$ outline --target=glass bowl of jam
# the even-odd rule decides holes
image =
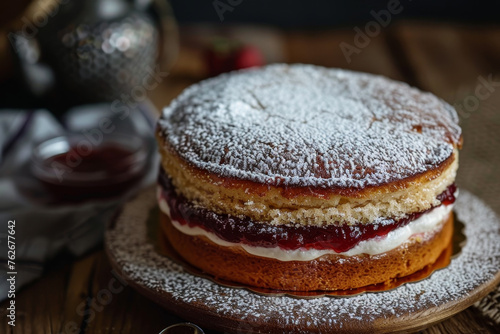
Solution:
[[[98,140],[94,138],[88,138],[82,134],[69,134],[49,139],[36,146],[33,152],[31,169],[32,173],[43,185],[46,190],[54,197],[63,200],[83,200],[95,198],[105,198],[119,196],[132,189],[143,176],[148,159],[149,150],[143,138],[136,136],[129,136],[118,134],[104,135]]]

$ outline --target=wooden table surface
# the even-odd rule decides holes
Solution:
[[[462,105],[468,96],[476,94],[475,89],[482,80],[500,73],[500,26],[481,26],[477,27],[418,22],[399,22],[388,27],[351,55],[351,62],[347,61],[340,48],[342,42],[354,45],[355,32],[351,29],[311,31],[280,31],[263,28],[242,27],[222,32],[258,45],[270,61],[311,63],[331,67],[339,67],[385,75],[431,92],[453,104]],[[88,334],[107,333],[157,333],[166,326],[181,321],[127,286],[123,290],[114,277],[104,251],[100,248],[81,258],[75,260],[61,257],[53,261],[42,278],[24,288],[16,294],[17,319],[15,329],[7,325],[5,314],[0,318],[0,333],[84,333]],[[499,131],[485,127],[493,136],[484,152],[479,149],[481,143],[465,146],[461,158],[469,161],[459,179],[459,185],[474,192],[485,200],[498,214],[500,207],[500,177],[496,176],[500,142]],[[208,30],[197,27],[184,27],[181,31],[182,45],[178,61],[163,85],[149,94],[159,110],[188,85],[205,77],[203,58],[198,46],[206,37]],[[476,307],[472,307],[443,322],[427,329],[422,333],[498,333],[500,329],[492,320],[485,316]],[[491,108],[500,101],[493,91],[491,98],[485,99],[477,109],[471,106],[460,115],[464,131],[489,114],[489,124],[500,125],[497,115]],[[476,176],[471,176],[478,167],[473,163],[482,161],[477,152],[487,155],[488,163]],[[116,293],[109,295],[98,292],[108,288],[113,283]],[[2,303],[0,313],[4,313],[7,305]],[[478,182],[478,177],[485,182]]]

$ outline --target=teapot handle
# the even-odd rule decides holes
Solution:
[[[168,0],[128,0],[132,1],[136,9],[150,12],[157,20],[158,27],[160,34],[160,52],[159,57],[163,68],[170,69],[173,65],[179,53],[179,38],[178,29],[172,9]]]

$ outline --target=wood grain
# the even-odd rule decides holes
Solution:
[[[348,63],[338,47],[340,42],[352,43],[355,33],[349,30],[281,32],[274,34],[282,37],[284,60],[347,68],[381,74],[407,82],[434,93],[450,102],[454,102],[465,88],[466,93],[473,89],[479,75],[497,74],[500,69],[500,27],[465,27],[446,24],[430,24],[419,22],[401,22],[386,29]],[[101,293],[101,298],[106,304],[101,309],[102,303],[92,306],[100,291],[108,288],[115,278],[103,250],[99,249],[82,258],[75,260],[63,256],[53,261],[42,278],[19,291],[16,296],[17,318],[15,330],[8,326],[5,315],[6,303],[0,304],[0,333],[158,333],[162,328],[182,320],[173,316],[153,302],[126,286],[119,293],[112,293],[110,300],[103,299],[105,294]],[[199,68],[199,53],[183,48],[179,57],[178,63],[169,76],[150,96],[159,110],[188,85],[203,78],[201,74],[197,77],[195,69]],[[498,333],[500,328],[474,308],[469,308],[443,322],[426,329],[422,333],[430,334],[445,333]],[[498,180],[497,183],[492,190],[485,190],[484,195],[495,198],[485,200],[499,212]],[[460,180],[474,188],[474,178],[469,175]],[[465,128],[474,123],[474,116],[465,121]],[[487,113],[482,113],[491,119],[494,125],[498,118]],[[491,177],[496,169],[483,171]],[[465,168],[462,172],[472,173],[473,168]],[[473,191],[481,196],[479,187]],[[183,69],[189,69],[187,76]],[[492,151],[482,151],[485,155]]]

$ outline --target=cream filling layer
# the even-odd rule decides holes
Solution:
[[[420,237],[423,241],[441,229],[452,209],[454,205],[442,205],[435,208],[405,226],[396,229],[383,236],[362,241],[348,251],[339,253],[332,250],[301,249],[293,250],[286,250],[279,247],[269,248],[238,243],[227,242],[216,235],[199,227],[191,227],[186,224],[182,224],[175,220],[171,219],[170,208],[168,204],[162,196],[161,189],[158,189],[157,197],[161,211],[169,217],[174,227],[182,233],[192,236],[204,236],[217,245],[228,247],[240,247],[250,254],[282,261],[310,261],[327,254],[350,256],[362,254],[375,255],[387,252],[398,247],[409,240],[414,237]]]

